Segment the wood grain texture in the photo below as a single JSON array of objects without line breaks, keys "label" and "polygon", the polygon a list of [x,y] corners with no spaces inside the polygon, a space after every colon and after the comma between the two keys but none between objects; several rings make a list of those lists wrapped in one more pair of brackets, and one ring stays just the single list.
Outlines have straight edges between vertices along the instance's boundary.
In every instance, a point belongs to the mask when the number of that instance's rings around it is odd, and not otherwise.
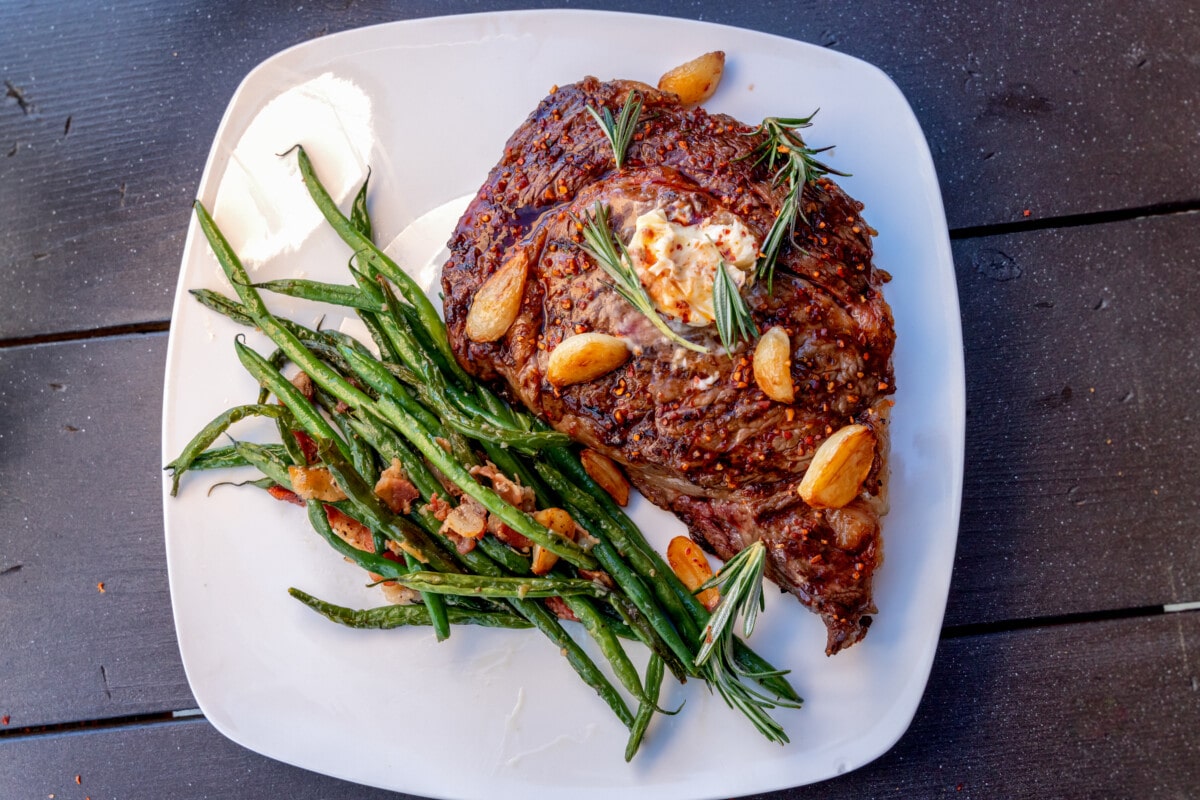
[{"label": "wood grain texture", "polygon": [[[1186,278],[1200,258],[1200,228],[1191,214],[959,242],[955,246],[964,312],[970,411],[961,534],[947,623],[976,624],[1196,600],[1199,595],[1200,551],[1195,545],[1194,521],[1200,516],[1192,383],[1200,370],[1198,344],[1177,327],[1200,302],[1200,291]],[[153,335],[0,350],[0,637],[24,645],[0,650],[0,711],[21,726],[178,709],[192,704],[176,654],[162,549],[157,440],[165,336]]]},{"label": "wood grain texture", "polygon": [[[954,797],[959,798],[1190,798],[1200,789],[1200,659],[1200,613],[1049,628],[943,641],[925,698],[910,729],[893,750],[863,769],[818,785],[757,796],[755,800],[853,799]],[[120,798],[124,800],[287,797],[293,800],[404,797],[319,776],[260,757],[224,739],[202,719],[98,731],[0,739],[0,797]]]},{"label": "wood grain texture", "polygon": [[1200,507],[1200,438],[1196,434],[1197,379],[1200,373],[1199,287],[1193,277],[1200,258],[1200,216],[1180,215],[958,242],[954,248],[962,307],[968,387],[967,454],[959,549],[948,620],[951,624],[1200,599],[1200,551],[1195,539]]},{"label": "wood grain texture", "polygon": [[193,707],[174,637],[163,544],[158,449],[165,337],[159,335],[0,350],[0,643],[0,712],[13,726],[28,726]]},{"label": "wood grain texture", "polygon": [[[192,197],[220,118],[239,81],[254,65],[287,46],[344,29],[407,18],[496,9],[561,5],[556,2],[478,4],[469,0],[400,3],[196,4],[180,0],[108,4],[85,2],[3,4],[0,8],[0,79],[12,85],[0,108],[0,291],[10,311],[0,319],[0,340],[166,320]],[[1200,11],[1188,3],[1161,0],[1133,5],[1112,0],[1077,9],[1067,4],[1036,4],[1020,10],[1003,3],[794,2],[679,5],[625,1],[578,5],[691,17],[775,33],[829,47],[868,60],[892,76],[910,100],[929,138],[953,228],[1023,219],[1024,209],[1039,217],[1200,200],[1200,148],[1195,147],[1195,108],[1200,99]]]}]

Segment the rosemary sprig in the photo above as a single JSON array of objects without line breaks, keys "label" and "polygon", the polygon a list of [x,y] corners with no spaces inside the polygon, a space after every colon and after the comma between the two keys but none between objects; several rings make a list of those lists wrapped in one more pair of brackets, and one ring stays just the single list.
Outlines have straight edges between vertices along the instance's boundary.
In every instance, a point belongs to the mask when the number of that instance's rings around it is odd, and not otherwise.
[{"label": "rosemary sprig", "polygon": [[642,96],[635,90],[630,90],[616,120],[607,106],[600,111],[589,104],[586,109],[601,128],[613,149],[615,165],[619,171],[622,167],[626,152],[640,118],[642,106]]},{"label": "rosemary sprig", "polygon": [[645,316],[670,340],[694,352],[707,353],[707,348],[688,341],[670,328],[657,312],[632,264],[632,260],[625,245],[613,231],[609,219],[609,208],[597,200],[593,213],[582,220],[584,243],[581,248],[594,259],[613,282],[613,287],[620,295]]},{"label": "rosemary sprig", "polygon": [[763,141],[749,154],[755,158],[755,165],[764,164],[773,174],[773,185],[787,185],[788,190],[773,224],[764,240],[755,271],[759,278],[766,278],[769,292],[773,287],[773,274],[780,253],[785,242],[794,240],[797,219],[805,219],[801,203],[803,186],[827,174],[849,176],[817,160],[816,156],[833,147],[809,148],[796,131],[810,127],[817,111],[807,117],[795,118],[767,117],[750,135],[763,135]]},{"label": "rosemary sprig", "polygon": [[741,294],[738,287],[729,274],[725,260],[719,261],[713,285],[713,301],[714,315],[719,336],[727,354],[731,354],[733,346],[740,340],[750,341],[758,335],[759,331]]},{"label": "rosemary sprig", "polygon": [[789,741],[784,729],[767,712],[777,707],[799,708],[801,704],[779,697],[769,697],[750,687],[741,679],[767,676],[748,672],[739,666],[734,655],[735,629],[738,616],[743,618],[743,633],[748,638],[753,631],[758,613],[764,608],[762,589],[766,551],[765,545],[760,541],[753,543],[729,560],[718,574],[698,588],[698,592],[716,586],[721,586],[721,599],[702,635],[702,645],[695,659],[695,664],[730,707],[740,711],[747,716],[759,731],[770,740],[782,744]]}]

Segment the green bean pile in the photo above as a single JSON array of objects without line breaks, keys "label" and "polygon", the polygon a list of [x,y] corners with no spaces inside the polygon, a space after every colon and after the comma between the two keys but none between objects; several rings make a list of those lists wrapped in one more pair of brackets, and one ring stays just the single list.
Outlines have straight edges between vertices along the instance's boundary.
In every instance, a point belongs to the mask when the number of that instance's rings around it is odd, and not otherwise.
[{"label": "green bean pile", "polygon": [[[242,466],[256,467],[263,476],[247,483],[278,493],[292,490],[289,466],[327,468],[346,499],[335,502],[305,501],[310,526],[336,551],[369,572],[419,593],[420,603],[361,610],[339,607],[292,588],[291,596],[331,620],[357,629],[428,625],[442,641],[456,624],[539,629],[630,731],[625,759],[634,757],[653,713],[666,713],[657,703],[666,670],[681,682],[690,677],[703,679],[772,741],[787,742],[786,734],[767,712],[777,706],[798,707],[801,700],[781,673],[735,637],[730,654],[734,670],[696,662],[710,616],[613,500],[585,471],[569,438],[509,404],[463,370],[452,354],[444,323],[418,284],[373,243],[365,181],[346,216],[319,181],[305,150],[295,147],[303,183],[325,218],[351,250],[351,286],[292,279],[253,285],[235,252],[199,200],[194,207],[200,225],[237,298],[206,290],[192,291],[198,301],[238,323],[260,329],[278,348],[266,357],[235,338],[237,359],[262,387],[257,403],[229,408],[204,428],[166,468],[172,472],[172,496],[187,471]],[[478,538],[476,547],[462,554],[446,534],[430,503],[455,501],[443,481],[475,500],[502,523],[560,559],[547,576],[533,576],[529,557],[489,534]],[[353,309],[371,335],[380,357],[355,339],[335,331],[310,329],[270,313],[259,291],[268,291]],[[470,469],[488,463],[535,493],[538,508],[563,508],[586,534],[579,543],[548,529],[475,478]],[[598,647],[616,680],[636,702],[635,714],[607,676],[568,633],[541,598],[560,598]],[[408,514],[394,512],[373,491],[383,467],[397,461],[421,497]],[[281,438],[278,444],[211,447],[232,424],[252,415],[274,419]],[[354,547],[335,532],[330,520],[333,509],[370,529],[375,552]],[[620,640],[641,641],[652,652],[645,676],[639,675]],[[311,378],[315,388],[312,401],[281,372],[290,362]],[[383,557],[390,541],[403,547],[403,560]],[[316,454],[305,452],[298,432],[315,443]]]}]

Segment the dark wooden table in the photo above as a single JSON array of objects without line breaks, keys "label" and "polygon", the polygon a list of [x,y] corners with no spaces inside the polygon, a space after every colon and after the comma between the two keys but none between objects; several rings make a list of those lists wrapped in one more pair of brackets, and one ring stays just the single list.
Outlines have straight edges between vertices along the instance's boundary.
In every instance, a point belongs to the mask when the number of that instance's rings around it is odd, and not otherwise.
[{"label": "dark wooden table", "polygon": [[[1075,3],[892,2],[674,3],[653,0],[605,7],[687,16],[782,34],[867,59],[891,75],[910,100],[931,144],[949,219],[962,306],[968,388],[966,475],[958,554],[943,635],[928,690],[911,730],[889,754],[853,774],[772,797],[1200,797],[1200,613],[1185,606],[1200,599],[1200,78],[1200,12],[1191,0]],[[162,379],[170,306],[193,194],[220,116],[240,78],[254,65],[284,47],[340,30],[403,18],[509,7],[507,2],[370,3],[335,0],[291,3],[62,2],[15,1],[0,6],[0,259],[0,748],[0,798],[393,797],[269,761],[226,741],[196,714],[176,649],[163,548],[158,445]]]}]

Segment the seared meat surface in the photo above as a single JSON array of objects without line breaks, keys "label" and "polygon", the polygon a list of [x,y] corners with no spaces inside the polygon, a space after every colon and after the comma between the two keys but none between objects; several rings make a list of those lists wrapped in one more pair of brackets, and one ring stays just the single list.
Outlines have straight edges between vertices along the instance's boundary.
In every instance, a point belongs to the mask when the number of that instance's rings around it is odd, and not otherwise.
[{"label": "seared meat surface", "polygon": [[[760,280],[741,291],[760,331],[783,325],[791,340],[795,403],[786,404],[767,399],[752,377],[753,343],[742,342],[726,356],[714,326],[692,327],[673,320],[673,328],[710,351],[703,355],[676,346],[612,289],[605,274],[581,249],[578,222],[598,201],[610,206],[613,230],[629,243],[637,217],[658,208],[680,226],[738,220],[762,242],[786,191],[750,155],[760,139],[734,118],[681,107],[672,96],[637,83],[588,80],[553,91],[511,137],[499,162],[457,226],[443,272],[444,307],[452,344],[462,366],[482,379],[501,382],[517,400],[564,432],[624,464],[634,485],[656,504],[679,515],[697,541],[725,560],[758,538],[768,543],[768,576],[822,616],[828,628],[827,652],[832,654],[862,638],[875,611],[870,584],[882,555],[879,532],[894,337],[891,313],[879,289],[886,276],[871,265],[871,230],[860,216],[861,205],[824,177],[804,189],[796,246],[785,247],[771,290]],[[809,508],[796,491],[816,448],[833,432],[854,421],[872,428],[881,443],[861,497],[837,511]],[[519,315],[502,339],[485,343],[468,340],[463,329],[473,296],[486,279],[513,257],[528,259],[529,271]],[[622,367],[591,381],[554,389],[545,378],[549,354],[564,338],[590,330],[623,337],[635,353]],[[632,88],[644,95],[643,118],[620,173],[613,166],[612,148],[586,110],[587,104],[618,110]]]}]

